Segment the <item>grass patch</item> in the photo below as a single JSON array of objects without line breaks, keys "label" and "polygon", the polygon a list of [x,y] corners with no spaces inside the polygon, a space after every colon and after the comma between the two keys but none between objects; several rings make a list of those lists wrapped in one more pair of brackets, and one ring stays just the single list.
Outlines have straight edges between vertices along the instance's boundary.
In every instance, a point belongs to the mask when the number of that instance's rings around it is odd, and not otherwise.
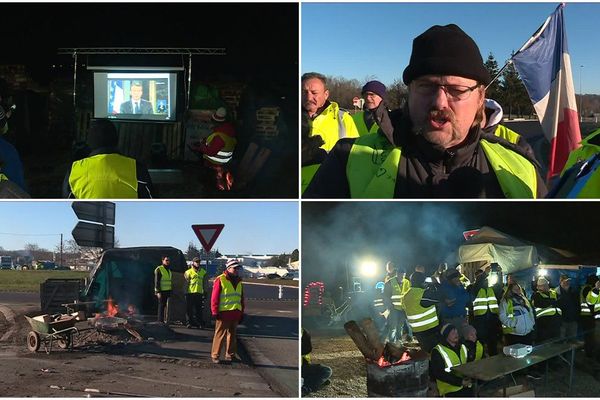
[{"label": "grass patch", "polygon": [[82,271],[50,270],[27,270],[23,271],[19,270],[0,270],[0,292],[30,292],[39,293],[40,284],[49,279],[61,279],[84,278],[89,276],[89,272]]}]

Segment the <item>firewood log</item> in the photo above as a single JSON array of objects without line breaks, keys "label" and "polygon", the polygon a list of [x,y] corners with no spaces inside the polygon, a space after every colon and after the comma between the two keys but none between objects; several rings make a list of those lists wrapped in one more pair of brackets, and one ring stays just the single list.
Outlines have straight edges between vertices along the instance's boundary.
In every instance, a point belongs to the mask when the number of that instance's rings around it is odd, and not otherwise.
[{"label": "firewood log", "polygon": [[378,331],[372,319],[370,318],[365,318],[360,322],[360,326],[365,334],[370,347],[373,350],[374,360],[378,360],[384,352],[384,344],[380,340]]},{"label": "firewood log", "polygon": [[365,358],[372,360],[376,360],[379,359],[374,357],[376,352],[372,349],[357,323],[354,321],[350,321],[344,324],[344,328],[348,334],[352,339],[358,348]]}]

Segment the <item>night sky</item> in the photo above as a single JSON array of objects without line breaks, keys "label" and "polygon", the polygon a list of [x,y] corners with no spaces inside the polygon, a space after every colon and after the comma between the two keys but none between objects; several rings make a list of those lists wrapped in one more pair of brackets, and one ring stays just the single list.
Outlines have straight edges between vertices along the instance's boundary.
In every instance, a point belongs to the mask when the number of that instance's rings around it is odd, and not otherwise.
[{"label": "night sky", "polygon": [[[0,34],[3,39],[2,64],[24,63],[33,71],[55,60],[57,48],[91,47],[227,47],[228,65],[239,63],[239,67],[251,65],[275,68],[279,65],[292,65],[297,75],[298,53],[298,4],[229,4],[155,3],[143,4],[103,3],[87,4],[45,3],[39,4],[0,4],[1,15]],[[210,69],[212,64],[221,65],[220,57],[211,57],[204,67]]]},{"label": "night sky", "polygon": [[600,261],[600,247],[598,243],[600,236],[600,203],[596,202],[535,202],[333,202],[303,202],[302,207],[302,228],[303,278],[312,279],[339,272],[339,267],[345,263],[354,263],[360,255],[372,255],[385,259],[391,259],[408,268],[420,263],[430,269],[442,262],[465,241],[461,232],[486,225],[521,239],[571,251],[583,259]]}]

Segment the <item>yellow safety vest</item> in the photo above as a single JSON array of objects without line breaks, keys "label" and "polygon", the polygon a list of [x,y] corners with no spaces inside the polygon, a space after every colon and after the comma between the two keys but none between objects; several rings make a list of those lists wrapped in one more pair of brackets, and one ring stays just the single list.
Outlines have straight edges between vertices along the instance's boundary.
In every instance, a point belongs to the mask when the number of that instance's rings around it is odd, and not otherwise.
[{"label": "yellow safety vest", "polygon": [[386,278],[386,282],[391,281],[392,292],[391,296],[391,300],[392,304],[396,310],[402,310],[403,306],[402,302],[403,296],[402,288],[398,282],[395,276],[390,278]]},{"label": "yellow safety vest", "polygon": [[[308,354],[303,354],[301,355],[303,360],[308,364],[312,363],[311,362],[311,353],[306,353]],[[301,338],[302,338],[304,330],[303,328],[301,331]]]},{"label": "yellow safety vest", "polygon": [[419,305],[425,291],[423,288],[411,287],[404,296],[403,302],[405,311],[406,311],[408,323],[414,332],[422,332],[434,328],[439,325],[439,321],[435,305],[425,308]]},{"label": "yellow safety vest", "polygon": [[161,274],[160,287],[160,291],[168,291],[172,290],[172,271],[167,269],[161,263],[155,270],[155,275],[159,270]]},{"label": "yellow safety vest", "polygon": [[74,197],[80,199],[113,198],[138,198],[136,162],[134,159],[114,153],[112,154],[100,154],[82,159],[73,163],[69,179],[69,184]]},{"label": "yellow safety vest", "polygon": [[494,314],[498,314],[499,310],[497,300],[494,293],[493,288],[487,287],[489,288],[481,288],[478,292],[475,299],[473,301],[473,312],[474,316],[480,316],[485,315],[488,311]]},{"label": "yellow safety vest", "polygon": [[356,126],[359,135],[361,136],[370,133],[376,133],[379,128],[379,127],[376,122],[372,125],[370,129],[367,129],[367,127],[364,119],[365,111],[360,111],[352,115],[352,118]]},{"label": "yellow safety vest", "polygon": [[[396,180],[401,154],[401,148],[392,146],[384,135],[377,133],[362,136],[355,141],[350,152],[346,168],[346,173],[350,188],[351,198],[393,198]],[[481,138],[480,143],[504,193],[507,198],[535,198],[537,194],[537,177],[534,165],[522,156],[504,147],[498,143],[492,143]]]},{"label": "yellow safety vest", "polygon": [[196,293],[203,294],[204,292],[203,279],[206,274],[206,270],[200,267],[197,271],[195,268],[191,267],[184,273],[184,277],[188,282],[187,293]]},{"label": "yellow safety vest", "polygon": [[[587,297],[590,297],[588,292],[588,294],[585,299],[583,296],[583,292],[585,288],[589,288],[591,293],[592,289],[592,285],[584,285],[580,290],[580,315],[583,316],[591,316],[592,314],[593,308],[591,307],[595,306],[595,304],[591,304],[587,302]],[[592,299],[594,297],[592,296],[591,296]]]},{"label": "yellow safety vest", "polygon": [[586,297],[586,299],[587,303],[588,303],[594,307],[592,311],[593,315],[594,315],[595,319],[600,319],[600,295],[595,294],[592,286]]},{"label": "yellow safety vest", "polygon": [[218,311],[220,312],[225,311],[242,310],[241,300],[242,294],[242,282],[240,281],[235,289],[232,283],[226,278],[225,274],[222,274],[217,278],[220,279],[221,288]]},{"label": "yellow safety vest", "polygon": [[517,144],[519,140],[521,137],[519,134],[503,125],[499,124],[498,124],[494,132],[494,135],[502,138],[513,144]]},{"label": "yellow safety vest", "polygon": [[[508,318],[512,318],[514,317],[513,310],[513,306],[512,299],[508,299],[507,302],[507,316]],[[510,334],[514,332],[514,328],[509,327],[502,324],[503,335],[504,334]],[[531,309],[532,309],[530,302],[525,297],[525,301],[527,305],[530,309],[530,313],[532,313]]]},{"label": "yellow safety vest", "polygon": [[[346,138],[355,138],[359,136],[356,126],[351,116],[345,111],[340,109],[338,104],[334,102],[330,102],[329,106],[313,119],[308,120],[310,129],[309,137],[320,135],[324,142],[320,147],[329,153],[339,139]],[[321,164],[312,164],[314,165],[303,166],[301,170],[301,191],[303,193],[310,183]]]},{"label": "yellow safety vest", "polygon": [[[556,315],[562,315],[562,310],[558,307],[551,307],[541,308],[535,306],[535,301],[533,301],[533,305],[535,308],[536,318],[548,317]],[[556,292],[552,289],[550,289],[548,294],[540,292],[538,293],[544,298],[550,298],[556,300],[557,296]]]},{"label": "yellow safety vest", "polygon": [[[475,357],[473,361],[475,361],[479,360],[483,358],[483,346],[481,342],[477,340],[476,342],[476,346]],[[461,363],[464,364],[468,362],[468,350],[465,344],[461,345],[460,355]]]},{"label": "yellow safety vest", "polygon": [[[444,361],[446,366],[445,371],[449,373],[453,373],[458,376],[460,376],[457,372],[452,372],[451,368],[463,364],[459,356],[451,349],[441,344],[436,345],[432,351],[437,350],[441,355]],[[448,393],[456,392],[462,389],[462,386],[455,386],[449,383],[436,379],[437,387],[440,395],[443,396]],[[461,347],[461,353],[462,351],[462,345]]]},{"label": "yellow safety vest", "polygon": [[[590,134],[581,142],[581,146],[571,152],[561,174],[561,176],[570,168],[579,161],[583,161],[588,159],[600,152],[600,146],[588,142],[599,134],[600,134],[600,128]],[[577,198],[600,198],[600,171],[596,171],[589,179],[577,196]]]},{"label": "yellow safety vest", "polygon": [[216,131],[206,138],[207,147],[216,137],[220,137],[224,141],[224,145],[222,149],[218,151],[217,155],[211,156],[203,153],[203,158],[215,164],[221,165],[228,163],[232,159],[234,150],[237,143],[237,139],[226,134],[222,132]]}]

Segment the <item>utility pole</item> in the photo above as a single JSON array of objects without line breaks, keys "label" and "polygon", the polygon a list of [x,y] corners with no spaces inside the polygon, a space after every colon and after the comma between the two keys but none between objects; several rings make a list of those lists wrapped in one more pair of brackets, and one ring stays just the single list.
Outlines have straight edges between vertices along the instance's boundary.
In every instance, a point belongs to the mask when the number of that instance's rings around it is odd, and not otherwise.
[{"label": "utility pole", "polygon": [[60,265],[62,268],[63,264],[63,235],[61,232],[60,237],[61,235],[60,248]]},{"label": "utility pole", "polygon": [[582,85],[582,70],[584,66],[582,65],[580,65],[580,105],[579,109],[580,119],[580,123],[583,122],[583,115],[582,102],[583,98]]}]

